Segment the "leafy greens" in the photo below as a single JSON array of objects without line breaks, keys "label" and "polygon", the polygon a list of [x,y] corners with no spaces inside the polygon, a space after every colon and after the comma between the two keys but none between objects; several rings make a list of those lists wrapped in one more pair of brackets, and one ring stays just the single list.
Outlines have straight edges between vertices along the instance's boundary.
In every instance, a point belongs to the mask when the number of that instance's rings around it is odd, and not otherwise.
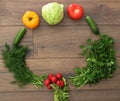
[{"label": "leafy greens", "polygon": [[75,75],[70,77],[70,80],[73,84],[74,85],[78,87],[80,87],[86,84],[91,84],[99,82],[101,79],[105,79],[110,78],[113,76],[113,72],[114,72],[117,66],[116,62],[116,58],[114,48],[114,42],[113,38],[108,36],[109,35],[102,34],[98,35],[100,36],[99,40],[91,41],[93,40],[89,39],[87,41],[87,45],[85,46],[81,46],[79,47],[83,49],[82,55],[86,57],[86,59],[87,65],[83,68],[76,68],[74,69],[75,73]]},{"label": "leafy greens", "polygon": [[40,76],[38,76],[31,71],[26,65],[25,60],[25,56],[26,56],[28,52],[28,48],[24,46],[22,46],[12,47],[12,50],[9,46],[9,45],[6,44],[5,47],[4,51],[3,49],[2,52],[3,58],[5,66],[10,72],[14,73],[14,75],[15,81],[11,83],[16,83],[20,86],[27,85],[25,84],[31,83],[35,85],[37,87],[42,87],[43,85],[43,81],[47,76],[44,74]]}]

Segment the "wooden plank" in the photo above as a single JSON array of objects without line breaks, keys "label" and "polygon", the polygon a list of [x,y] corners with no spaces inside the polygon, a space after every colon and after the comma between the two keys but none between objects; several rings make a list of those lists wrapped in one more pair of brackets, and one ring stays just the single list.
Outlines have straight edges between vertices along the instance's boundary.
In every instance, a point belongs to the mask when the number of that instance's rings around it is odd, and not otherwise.
[{"label": "wooden plank", "polygon": [[[60,71],[67,75],[68,74],[72,72],[74,70],[71,70],[75,67],[81,67],[85,66],[86,63],[84,58],[79,58],[71,59],[67,58],[69,59],[65,58],[67,59],[62,58],[64,59],[28,59],[26,60],[26,64],[29,66],[32,71],[36,71],[40,73],[47,72],[45,73],[49,73],[53,71],[54,72],[60,72]],[[7,72],[6,68],[4,68],[3,60],[0,60],[0,71],[1,73],[5,73]]]},{"label": "wooden plank", "polygon": [[[41,20],[41,25],[47,25],[45,21],[42,19],[41,14],[41,9],[44,4],[51,2],[53,2],[53,0],[46,1],[40,0],[39,1],[37,0],[4,0],[5,1],[0,1],[0,25],[23,25],[21,21],[22,15],[23,15],[25,11],[29,10],[33,10],[37,12],[40,16]],[[95,19],[98,24],[120,24],[120,17],[119,19],[120,13],[120,0],[116,0],[115,2],[112,0],[105,0],[107,1],[101,0],[97,0],[93,1],[89,0],[74,0],[75,3],[81,4],[84,8],[85,12],[85,15],[91,15]],[[84,20],[84,19],[78,21],[74,21],[68,18],[66,11],[66,7],[73,2],[72,0],[54,0],[60,3],[63,3],[65,7],[65,17],[63,21],[60,25],[77,25],[86,24]],[[24,5],[26,6],[23,6]]]},{"label": "wooden plank", "polygon": [[[62,32],[58,32],[58,30],[64,30],[64,27],[60,26],[59,27],[57,26],[53,27],[47,26],[43,26],[45,27],[41,27],[41,29],[36,29],[34,32],[34,44],[35,48],[34,55],[35,53],[35,58],[40,58],[57,57],[79,57],[80,50],[79,45],[85,43],[85,42],[89,36],[90,30],[86,27],[81,26],[76,28],[76,26],[66,26],[66,28],[67,30]],[[7,42],[7,43],[11,44],[16,34],[20,28],[21,27],[0,27],[0,32],[0,37],[2,37],[0,41],[0,50],[3,49],[3,45]],[[119,40],[120,42],[119,31],[119,26],[99,26],[99,27],[102,32],[110,34],[115,40],[116,41],[115,46],[116,52],[118,57],[119,55],[120,57],[120,51],[119,46],[120,48]],[[27,32],[31,34],[26,34],[25,39],[24,37],[23,42],[22,44],[27,45],[30,49],[31,51],[29,55],[31,58],[33,53],[32,35],[30,30]],[[94,35],[90,36],[94,38],[96,36]],[[49,32],[46,30],[47,28],[49,31]],[[55,39],[57,40],[52,40]],[[1,54],[0,57],[1,59]],[[76,31],[77,29],[77,33]],[[72,28],[74,29],[71,29]],[[88,30],[85,30],[86,29]]]},{"label": "wooden plank", "polygon": [[90,36],[90,31],[88,27],[84,26],[53,26],[55,27],[49,26],[41,26],[40,28],[33,31],[34,39],[34,54],[35,58],[44,58],[61,57],[79,57],[79,54],[81,50],[81,49],[78,47],[82,44],[86,42],[86,41]]},{"label": "wooden plank", "polygon": [[119,101],[120,100],[120,96],[118,95],[120,95],[120,91],[118,90],[100,90],[96,91],[98,90],[94,90],[92,91],[81,91],[83,92],[79,91],[75,91],[71,92],[70,101]]},{"label": "wooden plank", "polygon": [[[76,58],[72,59],[62,58],[64,59],[60,58],[62,59],[26,59],[26,64],[32,71],[36,71],[41,74],[41,73],[45,73],[43,72],[47,73],[54,72],[56,73],[61,71],[63,73],[67,75],[73,72],[73,71],[72,69],[76,67],[80,67],[81,68],[85,66],[86,64],[85,58]],[[3,60],[0,60],[0,73],[7,73],[7,71],[5,67],[4,68]],[[120,57],[117,57],[117,63],[119,67],[120,65]]]},{"label": "wooden plank", "polygon": [[[80,45],[85,44],[87,39],[91,37],[92,38],[94,39],[96,36],[92,34],[90,31],[89,27],[87,26],[53,26],[55,27],[49,26],[41,26],[40,28],[33,31],[34,37],[34,58],[45,58],[62,57],[80,57],[79,54],[82,50],[79,47]],[[120,41],[119,33],[120,31],[119,26],[99,26],[101,32],[107,33],[114,38],[116,42],[115,45],[116,55],[119,56],[120,56],[120,48],[119,50],[120,44],[119,45]]]},{"label": "wooden plank", "polygon": [[[5,43],[9,43],[7,44],[12,45],[14,39],[16,35],[22,26],[21,27],[19,26],[13,26],[9,27],[0,27],[0,49],[1,51],[4,47]],[[32,35],[32,31],[31,30],[27,30],[27,32],[24,39],[23,39],[21,44],[26,45],[30,48],[30,53],[28,55],[29,59],[31,57],[33,57],[33,46]],[[2,58],[1,54],[0,53],[0,58]]]},{"label": "wooden plank", "polygon": [[[27,63],[30,67],[31,70],[38,75],[39,75],[43,73],[52,73],[50,72],[54,73],[61,72],[67,79],[68,80],[68,75],[69,77],[72,74],[74,74],[73,69],[76,66],[80,67],[85,66],[85,61],[82,59],[36,59],[32,60],[34,59],[29,59],[27,62]],[[0,84],[0,92],[4,92],[17,91],[37,91],[40,89],[36,89],[33,85],[28,85],[22,88],[20,88],[16,85],[13,85],[9,83],[14,80],[13,76],[12,74],[7,72],[6,69],[3,68],[1,64],[3,63],[1,61],[0,63],[1,66],[0,71],[1,71],[0,74],[0,82],[3,82],[1,83]],[[120,76],[119,78],[120,71],[120,67],[118,67],[114,74],[114,77],[110,79],[104,80],[103,80],[97,84],[96,85],[92,85],[92,86],[87,85],[81,88],[80,90],[101,90],[106,89],[110,90],[111,89],[115,89],[120,90]],[[69,83],[70,90],[77,90],[77,88],[73,87],[73,85],[68,81]],[[42,88],[41,91],[45,91],[47,90],[46,88]],[[120,65],[120,58],[118,58],[118,65]]]},{"label": "wooden plank", "polygon": [[[99,90],[101,91],[95,90],[91,90],[93,91],[72,91],[70,92],[70,96],[69,101],[119,101],[120,99],[120,90]],[[53,101],[53,92],[43,92],[37,91],[39,92],[16,92],[4,93],[0,93],[0,100],[3,101]]]}]

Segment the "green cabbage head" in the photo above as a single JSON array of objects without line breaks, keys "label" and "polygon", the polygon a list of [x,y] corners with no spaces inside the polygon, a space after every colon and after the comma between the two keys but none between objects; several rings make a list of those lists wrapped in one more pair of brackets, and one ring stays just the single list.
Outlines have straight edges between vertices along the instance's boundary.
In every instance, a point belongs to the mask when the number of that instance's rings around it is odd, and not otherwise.
[{"label": "green cabbage head", "polygon": [[42,9],[42,16],[43,18],[47,23],[51,25],[55,25],[61,22],[64,16],[64,8],[63,4],[60,4],[56,2],[52,2],[54,3],[49,3],[43,6]]}]

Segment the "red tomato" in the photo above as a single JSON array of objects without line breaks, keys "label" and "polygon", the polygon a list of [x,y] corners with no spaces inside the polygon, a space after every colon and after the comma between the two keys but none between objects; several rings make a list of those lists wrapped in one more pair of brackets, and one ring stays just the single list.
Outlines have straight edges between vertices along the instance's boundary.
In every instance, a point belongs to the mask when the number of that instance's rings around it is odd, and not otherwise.
[{"label": "red tomato", "polygon": [[70,4],[67,8],[67,12],[69,17],[75,20],[78,20],[82,18],[84,14],[84,11],[81,5],[77,4]]}]

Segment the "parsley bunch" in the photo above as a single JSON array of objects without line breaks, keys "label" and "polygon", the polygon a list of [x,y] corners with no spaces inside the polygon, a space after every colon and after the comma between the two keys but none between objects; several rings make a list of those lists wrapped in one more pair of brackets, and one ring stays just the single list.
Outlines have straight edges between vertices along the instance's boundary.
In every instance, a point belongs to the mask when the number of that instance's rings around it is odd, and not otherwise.
[{"label": "parsley bunch", "polygon": [[86,57],[86,61],[87,63],[86,67],[80,68],[75,68],[74,70],[76,74],[75,75],[70,77],[70,79],[73,84],[74,85],[78,87],[80,87],[84,85],[89,83],[90,84],[96,83],[100,81],[101,79],[105,79],[110,78],[113,76],[113,72],[114,72],[117,66],[116,65],[116,60],[114,48],[114,42],[113,38],[108,36],[109,35],[100,34],[100,39],[95,41],[93,41],[90,39],[87,40],[87,44],[85,46],[81,46],[79,47],[83,49],[82,55]]}]

